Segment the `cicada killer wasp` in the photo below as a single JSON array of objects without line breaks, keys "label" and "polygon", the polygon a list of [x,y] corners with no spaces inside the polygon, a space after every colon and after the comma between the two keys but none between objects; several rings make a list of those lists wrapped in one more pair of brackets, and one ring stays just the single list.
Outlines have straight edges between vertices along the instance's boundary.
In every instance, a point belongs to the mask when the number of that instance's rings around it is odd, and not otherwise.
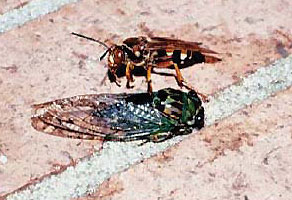
[{"label": "cicada killer wasp", "polygon": [[125,73],[127,80],[127,88],[131,88],[130,83],[134,81],[133,76],[133,70],[138,67],[142,67],[146,72],[145,74],[148,85],[148,92],[152,94],[151,74],[155,68],[162,68],[175,69],[177,82],[180,87],[185,87],[190,90],[194,90],[203,98],[204,102],[207,98],[204,94],[197,92],[183,77],[179,69],[185,68],[198,63],[215,63],[222,60],[212,55],[216,54],[216,52],[206,48],[201,47],[202,43],[185,41],[176,39],[157,37],[146,38],[144,36],[127,38],[121,45],[113,45],[109,47],[105,44],[99,41],[89,37],[75,33],[71,33],[77,36],[97,42],[107,48],[106,52],[101,56],[100,61],[108,54],[107,61],[108,59],[108,76],[110,80],[120,86],[120,81],[117,75],[117,72],[125,69]]},{"label": "cicada killer wasp", "polygon": [[165,88],[151,94],[147,93],[138,93],[128,94],[124,93],[116,94],[103,94],[81,95],[73,97],[61,99],[33,106],[32,125],[36,130],[57,136],[81,139],[111,141],[125,141],[142,140],[156,142],[160,142],[178,135],[190,134],[193,129],[201,129],[204,125],[204,110],[201,100],[194,91],[184,92],[169,88]]}]

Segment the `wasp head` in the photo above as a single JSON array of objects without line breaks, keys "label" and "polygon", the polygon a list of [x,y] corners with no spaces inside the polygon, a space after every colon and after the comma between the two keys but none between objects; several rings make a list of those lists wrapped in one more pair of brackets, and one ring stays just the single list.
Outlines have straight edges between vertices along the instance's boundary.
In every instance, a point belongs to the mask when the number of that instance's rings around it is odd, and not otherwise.
[{"label": "wasp head", "polygon": [[124,75],[126,55],[125,54],[125,50],[124,52],[123,46],[117,45],[113,45],[112,47],[108,48],[106,52],[100,57],[100,61],[101,60],[108,54],[107,61],[108,59],[108,77],[111,82],[115,82],[118,86],[120,86],[120,82],[118,78]]},{"label": "wasp head", "polygon": [[125,54],[123,50],[122,46],[115,45],[109,49],[108,60],[108,66],[112,73],[115,73],[118,68],[125,64]]}]

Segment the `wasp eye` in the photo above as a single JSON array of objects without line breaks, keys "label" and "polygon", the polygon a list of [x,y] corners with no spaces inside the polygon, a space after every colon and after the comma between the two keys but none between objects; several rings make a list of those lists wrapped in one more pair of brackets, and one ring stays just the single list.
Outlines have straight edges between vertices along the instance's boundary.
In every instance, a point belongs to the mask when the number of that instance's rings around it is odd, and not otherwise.
[{"label": "wasp eye", "polygon": [[114,63],[114,60],[113,55],[110,55],[109,57],[109,61],[112,63]]}]

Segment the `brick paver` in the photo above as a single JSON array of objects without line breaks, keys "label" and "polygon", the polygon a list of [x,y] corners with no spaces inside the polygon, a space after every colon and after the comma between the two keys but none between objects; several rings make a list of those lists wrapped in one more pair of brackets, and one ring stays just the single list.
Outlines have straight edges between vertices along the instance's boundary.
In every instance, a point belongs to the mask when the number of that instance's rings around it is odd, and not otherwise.
[{"label": "brick paver", "polygon": [[24,6],[32,0],[4,0],[0,2],[0,15],[10,11],[14,9],[16,9],[20,8]]}]

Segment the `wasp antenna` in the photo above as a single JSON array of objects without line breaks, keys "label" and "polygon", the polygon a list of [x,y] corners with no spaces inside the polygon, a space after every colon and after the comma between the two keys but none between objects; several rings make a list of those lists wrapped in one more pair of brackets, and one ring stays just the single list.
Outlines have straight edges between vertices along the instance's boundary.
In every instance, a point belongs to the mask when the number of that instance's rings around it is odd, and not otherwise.
[{"label": "wasp antenna", "polygon": [[79,37],[84,38],[88,40],[90,40],[96,42],[105,47],[108,49],[110,48],[104,43],[100,41],[93,38],[88,37],[74,32],[70,33],[72,34]]},{"label": "wasp antenna", "polygon": [[108,48],[105,52],[100,58],[100,61],[105,57],[108,52],[109,52],[110,48]]}]

